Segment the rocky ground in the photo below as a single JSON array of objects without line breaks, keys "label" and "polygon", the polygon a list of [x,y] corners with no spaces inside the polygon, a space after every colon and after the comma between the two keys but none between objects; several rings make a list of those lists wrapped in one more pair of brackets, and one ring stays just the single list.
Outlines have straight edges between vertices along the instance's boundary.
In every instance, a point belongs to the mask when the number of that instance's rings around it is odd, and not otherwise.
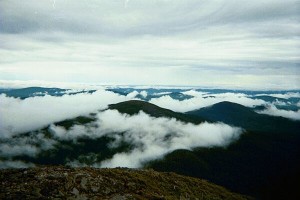
[{"label": "rocky ground", "polygon": [[151,199],[200,199],[216,200],[221,199],[247,199],[247,197],[230,192],[224,188],[208,182],[204,180],[178,175],[174,173],[163,173],[150,170],[140,170],[120,168],[112,169],[78,168],[70,168],[58,166],[47,167],[43,167],[23,169],[10,169],[0,170],[0,199],[108,199],[112,200]]}]

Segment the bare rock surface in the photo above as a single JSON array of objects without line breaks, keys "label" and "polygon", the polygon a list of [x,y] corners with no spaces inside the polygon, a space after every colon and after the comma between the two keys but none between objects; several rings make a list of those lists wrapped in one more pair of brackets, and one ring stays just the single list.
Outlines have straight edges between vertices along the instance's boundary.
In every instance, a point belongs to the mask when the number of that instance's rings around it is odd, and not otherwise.
[{"label": "bare rock surface", "polygon": [[172,173],[164,173],[151,170],[142,170],[122,168],[108,169],[82,168],[71,168],[60,166],[49,166],[24,169],[10,169],[0,170],[0,199],[99,199],[118,200],[149,199],[173,199],[199,199],[213,199],[211,200],[226,199],[230,200],[239,199],[246,199],[249,197],[230,192],[224,188],[200,179],[183,176]]}]

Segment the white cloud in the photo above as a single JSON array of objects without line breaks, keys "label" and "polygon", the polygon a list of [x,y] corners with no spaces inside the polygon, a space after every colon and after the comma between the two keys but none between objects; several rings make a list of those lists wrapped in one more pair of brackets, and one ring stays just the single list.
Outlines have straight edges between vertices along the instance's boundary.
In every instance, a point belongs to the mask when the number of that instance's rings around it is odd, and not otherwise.
[{"label": "white cloud", "polygon": [[282,98],[286,99],[293,98],[300,98],[300,93],[298,92],[289,92],[282,94],[278,93],[270,94],[260,94],[256,96],[266,95],[278,98]]},{"label": "white cloud", "polygon": [[[41,152],[56,148],[60,141],[66,140],[76,144],[78,138],[86,138],[95,139],[105,136],[115,138],[112,143],[107,144],[109,148],[116,148],[123,142],[129,143],[133,147],[129,152],[115,153],[112,158],[99,163],[95,161],[92,165],[96,167],[115,167],[119,166],[126,167],[141,167],[144,163],[154,159],[160,158],[171,151],[178,149],[190,149],[197,147],[225,146],[239,137],[242,132],[240,128],[233,127],[220,123],[213,124],[207,122],[197,125],[189,123],[184,123],[175,119],[161,117],[157,118],[152,117],[142,112],[132,116],[126,114],[122,114],[115,110],[107,110],[103,111],[98,111],[95,121],[84,125],[74,125],[67,130],[63,127],[52,124],[48,129],[53,138],[44,135],[43,131],[36,131],[32,132],[28,135],[19,135],[15,137],[11,134],[6,137],[1,139],[0,148],[0,156],[6,159],[10,159],[16,156],[24,155],[32,157],[38,156]],[[17,161],[4,160],[0,162],[0,167],[4,168],[13,167],[29,167],[33,165]],[[74,160],[69,162],[69,165],[83,166],[86,164]]]},{"label": "white cloud", "polygon": [[[225,124],[218,123],[218,124],[203,123],[198,125],[188,123],[188,124],[173,119],[165,118],[154,118],[142,112],[136,115],[130,116],[126,114],[121,114],[115,110],[108,110],[97,114],[98,119],[96,123],[98,128],[92,134],[84,131],[77,131],[82,135],[94,138],[101,137],[104,135],[117,139],[109,146],[114,147],[118,146],[120,142],[124,141],[133,145],[133,149],[129,152],[124,152],[115,154],[112,159],[105,160],[101,163],[95,163],[94,166],[103,167],[141,167],[143,163],[163,156],[167,153],[177,149],[191,149],[195,147],[225,146],[233,140],[237,139],[241,133],[241,129],[239,128],[231,127]],[[73,127],[74,129],[67,133],[62,133],[69,136],[68,140],[73,140],[81,136],[77,134],[73,134],[75,127]],[[65,140],[65,136],[58,133],[57,136],[61,136]],[[70,162],[70,164],[75,164],[79,162]],[[116,133],[124,133],[121,135]]]},{"label": "white cloud", "polygon": [[42,133],[40,132],[33,132],[28,135],[22,135],[19,137],[12,137],[8,138],[6,137],[5,139],[1,138],[0,143],[0,157],[5,158],[11,158],[15,156],[24,156],[35,157],[42,151],[46,151],[50,149],[53,149],[55,144],[57,144],[57,141],[49,138]]},{"label": "white cloud", "polygon": [[11,145],[7,144],[0,144],[0,156],[3,157],[9,157],[23,155],[28,155],[32,156],[37,154],[39,151],[36,146],[30,145],[26,144],[28,145],[21,144],[22,146],[17,145],[15,144]]},{"label": "white cloud", "polygon": [[146,94],[148,93],[144,90],[140,92],[140,96],[141,95],[145,98],[146,98],[148,94]]},{"label": "white cloud", "polygon": [[194,110],[213,105],[213,104],[218,103],[224,101],[228,101],[233,102],[249,107],[265,104],[266,102],[262,100],[258,99],[252,99],[248,97],[244,94],[231,93],[211,94],[207,94],[200,92],[192,91],[194,92],[187,92],[195,97],[193,98],[184,100],[180,101],[180,100],[173,99],[169,96],[166,95],[159,98],[155,98],[150,100],[150,103],[152,103],[161,107],[173,110],[174,111],[181,112],[185,112]]},{"label": "white cloud", "polygon": [[300,110],[296,111],[291,111],[275,108],[277,107],[273,105],[269,105],[267,108],[267,109],[261,111],[257,111],[259,112],[257,113],[264,114],[275,116],[279,116],[287,118],[294,120],[300,120]]},{"label": "white cloud", "polygon": [[189,95],[195,97],[204,97],[202,96],[208,93],[206,92],[201,92],[194,90],[188,90],[183,92],[182,93],[182,94]]},{"label": "white cloud", "polygon": [[[25,155],[33,157],[37,156],[40,152],[55,148],[54,146],[60,141],[68,141],[76,143],[78,138],[84,137],[93,139],[105,136],[116,139],[113,143],[108,144],[109,148],[117,148],[123,141],[133,144],[131,151],[127,152],[117,153],[111,158],[100,163],[95,162],[93,166],[100,167],[114,167],[118,166],[129,167],[141,167],[145,162],[161,157],[170,152],[176,149],[190,149],[197,147],[225,146],[239,137],[242,132],[240,128],[232,127],[225,124],[218,123],[214,124],[210,123],[204,123],[196,125],[162,117],[158,118],[154,118],[142,112],[136,115],[130,116],[126,114],[122,114],[115,110],[102,110],[109,104],[115,103],[132,99],[143,92],[134,91],[125,96],[120,95],[101,89],[92,94],[87,94],[67,95],[60,97],[55,97],[49,96],[28,98],[24,100],[8,97],[4,95],[0,95],[0,130],[1,134],[0,141],[0,157],[8,159],[18,155]],[[266,105],[265,101],[257,99],[253,99],[248,95],[240,93],[227,93],[215,94],[199,92],[195,90],[186,90],[184,94],[192,95],[193,98],[181,101],[173,99],[167,95],[151,100],[151,103],[177,111],[183,112],[207,106],[223,101],[229,101],[234,102],[251,107],[258,105]],[[96,113],[95,121],[84,125],[75,125],[67,130],[61,126],[57,126],[52,123],[66,119],[70,119],[82,115],[89,115],[91,112]],[[277,109],[274,105],[268,103],[269,107],[265,110],[259,112],[261,113],[276,116],[282,116],[291,119],[300,120],[300,111],[295,112]],[[41,131],[31,132],[29,136],[17,135],[20,133],[37,130],[50,124],[49,132],[53,135],[52,139],[45,137]],[[0,162],[0,167],[11,166],[27,166],[27,164],[22,162],[6,160]],[[82,165],[74,159],[68,164],[75,165]],[[289,93],[285,96],[295,96],[298,94],[291,94]],[[276,100],[275,104],[282,104],[284,103]],[[145,95],[147,91],[145,88]]]},{"label": "white cloud", "polygon": [[130,98],[131,99],[136,97],[139,93],[140,92],[134,91],[132,92],[127,94],[126,97]]},{"label": "white cloud", "polygon": [[48,96],[40,97],[34,97],[23,100],[2,95],[0,95],[0,112],[1,116],[0,121],[0,130],[1,134],[0,137],[7,137],[12,134],[12,135],[38,129],[46,126],[52,123],[61,121],[66,119],[70,119],[82,115],[87,115],[92,112],[96,112],[97,110],[106,108],[108,104],[117,103],[123,101],[129,100],[129,98],[104,90],[99,90],[91,94],[85,93],[74,95],[65,95],[61,97]]}]

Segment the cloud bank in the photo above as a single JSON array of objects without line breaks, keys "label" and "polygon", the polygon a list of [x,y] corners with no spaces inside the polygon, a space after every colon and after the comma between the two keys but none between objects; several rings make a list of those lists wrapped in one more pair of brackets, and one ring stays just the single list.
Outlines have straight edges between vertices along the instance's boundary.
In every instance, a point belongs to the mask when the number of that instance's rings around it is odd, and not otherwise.
[{"label": "cloud bank", "polygon": [[[51,125],[49,129],[55,141],[69,141],[76,143],[79,138],[86,138],[95,139],[105,137],[113,138],[112,142],[106,145],[112,149],[116,148],[123,143],[130,144],[131,149],[125,152],[115,153],[111,159],[93,163],[92,166],[97,167],[128,167],[135,168],[142,167],[146,162],[163,157],[164,155],[177,149],[191,149],[197,147],[203,147],[226,146],[231,142],[239,138],[240,134],[242,133],[242,129],[219,123],[214,124],[210,123],[204,123],[197,125],[181,122],[174,119],[166,118],[154,118],[142,112],[132,116],[126,114],[122,114],[115,110],[98,111],[95,121],[87,125],[74,125],[68,130],[60,126]],[[69,161],[69,165],[76,166],[85,166],[87,163],[81,163],[77,160]],[[28,146],[20,145],[18,150],[23,148],[27,150]],[[6,154],[7,157],[14,155],[17,151],[12,154]],[[20,154],[26,154],[26,152],[20,152]],[[83,157],[88,155],[80,155]],[[31,155],[34,156],[34,151]],[[21,141],[18,145],[22,144]]]},{"label": "cloud bank", "polygon": [[[142,112],[137,115],[132,116],[122,115],[116,111],[106,111],[98,115],[99,121],[99,127],[109,133],[112,132],[126,132],[122,137],[117,137],[114,143],[118,143],[122,141],[135,144],[134,149],[129,152],[118,153],[114,155],[112,159],[107,160],[100,163],[100,167],[115,167],[119,166],[124,167],[141,167],[143,163],[155,159],[160,158],[167,153],[177,149],[191,149],[195,147],[201,147],[224,146],[237,139],[241,133],[241,129],[232,127],[225,124],[217,124],[203,123],[199,125],[187,124],[181,122],[174,119],[162,118],[154,118]],[[116,126],[116,124],[123,124],[120,126]],[[113,119],[115,123],[111,123]]]},{"label": "cloud bank", "polygon": [[[105,136],[113,137],[115,141],[109,145],[116,148],[122,141],[133,145],[135,147],[129,152],[116,153],[112,158],[99,163],[96,163],[92,166],[99,167],[141,167],[143,163],[155,159],[160,158],[167,153],[177,149],[191,149],[195,147],[201,147],[224,146],[237,139],[242,132],[240,128],[231,127],[225,124],[219,123],[217,124],[203,123],[199,125],[187,124],[174,119],[164,118],[154,118],[142,112],[133,116],[122,114],[115,110],[108,110],[97,114],[96,128],[91,128],[80,126],[74,126],[70,131],[66,131],[64,128],[57,126],[52,126],[51,131],[57,138],[65,140],[73,140],[82,136],[93,138],[97,138]],[[79,163],[71,162],[72,165],[80,165]],[[116,133],[125,133],[123,134],[118,134]]]},{"label": "cloud bank", "polygon": [[268,105],[267,108],[261,111],[257,111],[259,112],[257,113],[264,114],[275,116],[279,116],[294,120],[300,120],[300,109],[297,110],[299,111],[294,111],[284,110],[276,108],[276,106],[272,105]]},{"label": "cloud bank", "polygon": [[[196,125],[162,117],[154,118],[142,112],[132,116],[122,114],[115,110],[103,110],[110,104],[135,99],[139,96],[148,97],[152,91],[144,88],[141,90],[132,90],[127,94],[121,95],[101,89],[91,94],[87,93],[82,93],[74,95],[66,95],[59,97],[52,96],[36,97],[31,97],[23,100],[0,95],[0,159],[0,167],[17,166],[15,167],[30,166],[35,164],[13,159],[19,156],[25,156],[35,158],[42,153],[57,149],[61,143],[66,142],[73,144],[78,144],[79,139],[87,138],[92,140],[107,137],[113,139],[106,144],[109,149],[113,150],[123,144],[130,144],[130,149],[122,152],[115,152],[110,159],[102,160],[95,160],[91,165],[97,167],[140,167],[147,162],[162,157],[166,154],[177,149],[192,149],[196,147],[204,147],[225,146],[238,139],[243,130],[220,123],[204,123]],[[190,110],[197,109],[223,101],[232,101],[250,107],[262,105],[267,108],[258,112],[265,114],[284,117],[295,120],[300,120],[299,109],[295,111],[279,109],[275,106],[290,106],[290,98],[299,106],[298,93],[274,94],[269,96],[286,97],[286,102],[277,99],[271,102],[253,98],[257,94],[235,93],[231,92],[219,93],[206,92],[185,89],[182,93],[193,97],[182,101],[171,98],[168,93],[163,92],[164,96],[150,99],[151,103],[176,111],[185,112]],[[83,115],[90,116],[89,113],[94,113],[92,122],[82,125],[74,124],[68,129],[53,123]],[[79,157],[68,161],[68,165],[83,166],[87,164],[80,161]],[[91,155],[84,154],[80,157],[87,157]],[[46,128],[47,131],[37,129]]]},{"label": "cloud bank", "polygon": [[5,96],[4,94],[0,95],[0,112],[1,116],[0,121],[0,137],[7,137],[7,136],[30,131],[42,128],[52,123],[61,121],[67,119],[71,119],[81,115],[87,115],[100,109],[100,110],[106,108],[108,104],[117,103],[131,99],[131,97],[122,96],[105,90],[98,90],[91,94],[85,93],[73,95],[65,95],[61,97],[48,96],[42,97],[34,97],[23,100]]},{"label": "cloud bank", "polygon": [[249,97],[249,96],[245,94],[235,93],[231,93],[211,94],[207,94],[202,92],[194,91],[196,90],[191,90],[183,93],[191,95],[194,97],[189,99],[183,100],[182,101],[174,99],[167,95],[157,98],[151,99],[150,102],[161,107],[170,109],[174,111],[181,112],[186,112],[194,110],[213,105],[214,104],[224,101],[228,101],[233,102],[249,107],[253,107],[259,105],[266,104],[266,102],[262,100],[258,99],[253,99]]},{"label": "cloud bank", "polygon": [[[107,105],[133,99],[140,99],[137,97],[148,97],[150,90],[144,89],[140,91],[133,90],[129,93],[125,95],[120,95],[104,89],[98,89],[95,93],[84,93],[73,95],[66,95],[59,97],[52,96],[38,97],[33,97],[22,100],[17,98],[8,97],[3,94],[0,95],[0,112],[1,116],[0,121],[0,137],[5,137],[38,129],[47,126],[52,123],[74,118],[83,115],[87,115],[98,110],[105,109]],[[169,92],[162,92],[163,96],[157,98],[154,92],[149,102],[164,108],[179,112],[185,112],[209,106],[224,101],[228,101],[240,104],[251,108],[257,106],[266,105],[267,109],[259,112],[265,114],[285,117],[292,119],[299,120],[299,107],[297,100],[299,97],[299,92],[276,93],[268,95],[272,97],[285,98],[287,102],[282,102],[281,100],[277,100],[270,102],[260,99],[255,99],[257,94],[251,95],[244,93],[231,93],[233,92],[217,93],[205,92],[194,90],[184,90],[180,93],[192,96],[192,98],[181,100],[172,98]],[[276,106],[283,106],[287,107],[294,104],[294,110],[283,110]],[[289,98],[294,98],[291,102]],[[264,96],[269,94],[260,94]]]}]

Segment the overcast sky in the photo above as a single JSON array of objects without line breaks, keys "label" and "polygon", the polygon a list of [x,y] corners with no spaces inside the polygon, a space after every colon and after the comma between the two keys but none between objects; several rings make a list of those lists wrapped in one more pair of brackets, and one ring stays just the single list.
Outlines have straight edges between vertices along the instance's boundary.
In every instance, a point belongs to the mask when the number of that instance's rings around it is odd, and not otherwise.
[{"label": "overcast sky", "polygon": [[178,85],[263,89],[291,89],[300,88],[300,0],[188,0],[22,0],[0,0],[0,80],[30,80],[66,82],[78,82],[103,84]]}]

